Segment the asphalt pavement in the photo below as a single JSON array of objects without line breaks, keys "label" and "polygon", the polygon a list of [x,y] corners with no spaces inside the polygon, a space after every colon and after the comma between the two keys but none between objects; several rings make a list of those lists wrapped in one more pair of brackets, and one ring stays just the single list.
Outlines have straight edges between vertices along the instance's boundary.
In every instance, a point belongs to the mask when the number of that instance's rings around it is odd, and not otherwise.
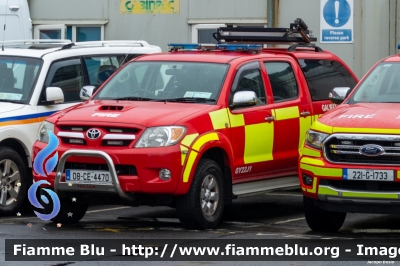
[{"label": "asphalt pavement", "polygon": [[[303,214],[302,197],[300,191],[284,191],[271,193],[255,197],[242,198],[235,200],[233,205],[225,212],[223,221],[217,229],[211,230],[187,230],[181,227],[175,209],[167,207],[91,206],[81,222],[69,225],[65,224],[58,225],[54,223],[41,220],[35,216],[29,208],[21,211],[19,215],[4,217],[0,217],[0,239],[45,239],[49,241],[56,239],[102,239],[149,240],[177,239],[184,240],[209,239],[213,240],[228,239],[263,239],[272,241],[277,240],[294,239],[316,243],[322,243],[327,240],[331,240],[339,244],[345,241],[355,239],[362,241],[369,239],[398,239],[400,235],[400,215],[348,214],[345,223],[338,233],[320,233],[312,232],[307,225]],[[202,265],[336,265],[367,265],[367,261],[348,262],[336,261],[314,261],[250,262],[233,261],[229,262],[211,261],[161,262],[157,261],[127,262],[108,262],[101,258],[90,261],[64,261],[16,262],[5,261],[5,241],[0,241],[0,265],[14,266],[39,265],[57,266],[70,265]],[[395,260],[390,265],[400,264]]]}]

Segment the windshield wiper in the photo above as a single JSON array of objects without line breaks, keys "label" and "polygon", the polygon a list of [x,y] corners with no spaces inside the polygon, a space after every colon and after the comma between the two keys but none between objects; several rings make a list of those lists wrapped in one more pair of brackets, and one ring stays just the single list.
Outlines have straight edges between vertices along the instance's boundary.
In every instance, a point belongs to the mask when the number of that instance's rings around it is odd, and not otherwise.
[{"label": "windshield wiper", "polygon": [[186,102],[190,103],[197,102],[213,102],[217,101],[215,99],[211,99],[198,97],[181,97],[183,98],[179,98],[163,99],[159,101],[174,102]]},{"label": "windshield wiper", "polygon": [[20,101],[16,100],[4,99],[0,99],[0,102],[8,102],[13,103],[24,104]]},{"label": "windshield wiper", "polygon": [[138,101],[148,101],[155,100],[151,98],[139,97],[134,96],[136,97],[129,96],[131,97],[124,97],[113,99],[116,100],[123,100]]}]

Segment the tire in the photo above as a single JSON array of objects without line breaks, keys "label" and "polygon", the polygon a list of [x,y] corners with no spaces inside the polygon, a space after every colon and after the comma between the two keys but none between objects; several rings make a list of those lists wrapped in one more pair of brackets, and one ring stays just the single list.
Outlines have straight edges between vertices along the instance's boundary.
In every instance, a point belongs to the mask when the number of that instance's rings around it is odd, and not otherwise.
[{"label": "tire", "polygon": [[303,196],[303,203],[305,211],[305,215],[306,221],[308,225],[313,231],[322,232],[335,232],[339,230],[343,224],[345,220],[346,216],[346,212],[336,212],[324,210],[319,207],[315,205],[313,200],[307,197]]},{"label": "tire", "polygon": [[201,159],[197,167],[189,192],[185,195],[177,198],[176,205],[180,222],[186,229],[208,229],[215,228],[220,221],[223,212],[224,204],[224,191],[222,175],[222,171],[216,162],[208,159]]},{"label": "tire", "polygon": [[32,180],[29,180],[30,175],[27,173],[27,169],[22,159],[18,153],[12,149],[7,147],[0,147],[0,216],[13,214],[14,215],[19,211],[27,197],[27,193],[28,187],[32,184]]},{"label": "tire", "polygon": [[70,195],[60,198],[60,210],[58,214],[53,218],[50,220],[56,223],[66,223],[66,224],[79,222],[83,217],[85,214],[87,210],[89,205],[87,199],[83,196]]}]

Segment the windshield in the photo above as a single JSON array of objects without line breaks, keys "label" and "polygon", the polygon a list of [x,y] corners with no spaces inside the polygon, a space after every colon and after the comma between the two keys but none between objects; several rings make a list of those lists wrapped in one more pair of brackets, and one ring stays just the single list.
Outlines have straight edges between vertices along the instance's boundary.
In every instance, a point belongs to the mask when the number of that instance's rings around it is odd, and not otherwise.
[{"label": "windshield", "polygon": [[227,64],[204,63],[194,62],[133,62],[128,64],[112,78],[108,82],[95,97],[94,99],[144,100],[165,101],[194,102],[212,103],[217,101],[228,68]]},{"label": "windshield", "polygon": [[374,67],[376,68],[372,71],[358,88],[357,90],[349,100],[348,103],[360,103],[374,102],[378,103],[399,102],[400,104],[400,63],[390,63],[384,62]]},{"label": "windshield", "polygon": [[36,80],[40,67],[42,63],[42,60],[33,58],[16,57],[8,56],[0,56],[0,101],[6,101],[22,103],[26,103],[30,96]]}]

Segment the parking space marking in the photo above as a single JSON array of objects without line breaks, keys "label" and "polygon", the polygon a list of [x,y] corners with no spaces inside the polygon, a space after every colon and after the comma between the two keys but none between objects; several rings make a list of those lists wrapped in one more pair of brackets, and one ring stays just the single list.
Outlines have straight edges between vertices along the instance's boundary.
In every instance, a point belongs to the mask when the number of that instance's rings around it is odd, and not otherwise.
[{"label": "parking space marking", "polygon": [[370,228],[372,229],[356,229],[350,230],[354,233],[386,233],[400,233],[400,230],[398,229],[376,229]]},{"label": "parking space marking", "polygon": [[303,220],[306,218],[304,217],[299,217],[301,218],[287,219],[289,220],[279,221],[271,224],[283,224],[292,222],[296,221]]},{"label": "parking space marking", "polygon": [[111,208],[96,210],[90,211],[85,212],[87,213],[94,213],[107,211],[116,210],[124,209],[129,208],[133,208],[130,206],[122,206],[124,207],[119,207]]},{"label": "parking space marking", "polygon": [[22,218],[18,217],[14,218],[9,217],[11,218],[6,218],[0,219],[0,222],[5,221],[11,221],[26,220],[31,219],[35,219],[38,217],[33,216],[31,217]]},{"label": "parking space marking", "polygon": [[267,193],[264,195],[277,196],[287,196],[298,197],[302,197],[304,196],[300,193],[301,194],[294,194],[278,193]]}]

